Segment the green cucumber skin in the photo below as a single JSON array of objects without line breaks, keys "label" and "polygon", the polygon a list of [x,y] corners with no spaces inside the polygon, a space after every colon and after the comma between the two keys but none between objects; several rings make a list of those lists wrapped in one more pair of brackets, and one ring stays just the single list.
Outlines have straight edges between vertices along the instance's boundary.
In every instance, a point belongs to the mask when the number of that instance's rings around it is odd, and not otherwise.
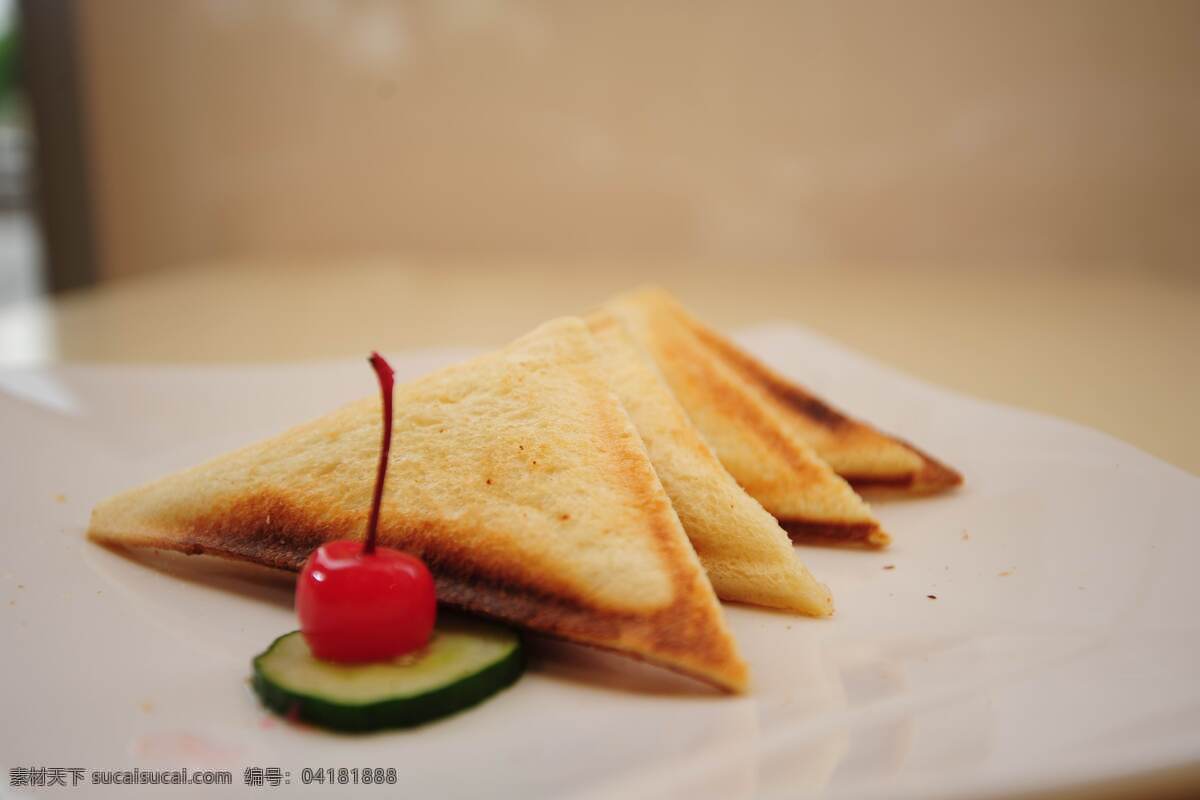
[{"label": "green cucumber skin", "polygon": [[335,703],[283,689],[265,676],[259,662],[289,633],[277,638],[264,652],[254,659],[252,686],[264,705],[282,716],[345,732],[361,733],[390,728],[408,728],[448,716],[473,706],[513,684],[523,673],[526,667],[525,648],[520,641],[509,655],[473,674],[448,685],[417,696],[357,705]]}]

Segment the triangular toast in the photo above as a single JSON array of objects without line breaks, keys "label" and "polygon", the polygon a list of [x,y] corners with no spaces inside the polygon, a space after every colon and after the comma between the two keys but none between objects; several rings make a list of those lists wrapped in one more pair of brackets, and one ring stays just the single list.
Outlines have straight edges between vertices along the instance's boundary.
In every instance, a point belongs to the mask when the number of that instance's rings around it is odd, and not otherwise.
[{"label": "triangular toast", "polygon": [[719,598],[781,608],[815,616],[830,616],[834,607],[828,589],[814,579],[797,557],[787,536],[774,518],[729,475],[669,389],[653,362],[631,337],[622,322],[606,311],[597,311],[586,319],[600,348],[605,373],[640,434],[655,469]]},{"label": "triangular toast", "polygon": [[676,397],[730,474],[775,517],[794,540],[803,542],[858,544],[883,548],[891,541],[865,503],[815,452],[786,428],[776,411],[734,370],[714,355],[680,318],[675,307],[656,291],[641,291],[615,297],[604,307],[624,322],[636,341],[652,356]]},{"label": "triangular toast", "polygon": [[665,292],[653,291],[658,298],[695,337],[742,377],[777,413],[787,429],[815,449],[819,456],[857,489],[876,490],[907,494],[928,494],[956,487],[962,483],[962,476],[957,471],[903,440],[889,435],[832,407],[825,401],[781,375],[691,316]]},{"label": "triangular toast", "polygon": [[[379,526],[380,543],[419,554],[433,571],[440,601],[564,639],[614,650],[662,665],[735,692],[746,688],[748,674],[710,586],[630,419],[601,372],[598,350],[582,319],[564,318],[544,325],[500,351],[396,388],[392,453]],[[379,447],[379,400],[363,400],[271,439],[109,499],[94,509],[88,536],[98,542],[212,554],[295,570],[322,541],[363,536]]]}]

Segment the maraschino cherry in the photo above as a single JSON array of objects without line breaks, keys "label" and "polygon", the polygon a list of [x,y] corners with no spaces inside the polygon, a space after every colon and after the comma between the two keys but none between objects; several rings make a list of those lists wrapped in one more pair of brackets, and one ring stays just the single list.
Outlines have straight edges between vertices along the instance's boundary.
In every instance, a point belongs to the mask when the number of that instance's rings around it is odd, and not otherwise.
[{"label": "maraschino cherry", "polygon": [[376,544],[378,522],[391,442],[393,371],[380,354],[372,352],[369,360],[377,375],[383,397],[383,439],[365,540],[336,540],[320,546],[310,555],[303,568],[296,589],[296,607],[303,635],[315,658],[336,662],[351,663],[388,660],[424,646],[430,638],[436,617],[436,599],[432,576],[420,558]]}]

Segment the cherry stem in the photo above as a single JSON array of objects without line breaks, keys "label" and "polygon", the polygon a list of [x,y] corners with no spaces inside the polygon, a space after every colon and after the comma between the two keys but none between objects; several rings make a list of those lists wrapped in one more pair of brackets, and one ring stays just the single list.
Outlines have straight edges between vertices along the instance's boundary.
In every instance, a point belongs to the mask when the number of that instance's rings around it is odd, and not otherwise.
[{"label": "cherry stem", "polygon": [[378,378],[382,396],[383,424],[382,443],[366,536],[362,552],[366,555],[374,554],[377,535],[377,529],[383,491],[388,465],[392,434],[393,419],[392,404],[393,397],[394,373],[387,361],[374,350],[368,359]]}]

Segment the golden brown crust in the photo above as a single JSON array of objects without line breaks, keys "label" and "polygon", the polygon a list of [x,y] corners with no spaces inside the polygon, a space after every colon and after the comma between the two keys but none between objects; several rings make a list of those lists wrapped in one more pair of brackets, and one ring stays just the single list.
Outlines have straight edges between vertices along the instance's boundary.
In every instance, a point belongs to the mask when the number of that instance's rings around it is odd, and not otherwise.
[{"label": "golden brown crust", "polygon": [[756,383],[797,413],[832,431],[861,424],[838,411],[821,399],[781,377],[771,369],[716,332],[685,317],[683,322],[701,342],[714,351],[728,364],[749,380]]},{"label": "golden brown crust", "polygon": [[904,446],[923,460],[921,470],[892,478],[882,476],[848,475],[844,476],[855,488],[870,492],[875,495],[891,492],[906,495],[934,494],[956,488],[963,484],[963,477],[958,471],[908,442],[896,437],[890,437],[896,442]]},{"label": "golden brown crust", "polygon": [[[659,328],[660,356],[665,359],[685,362],[707,389],[706,397],[730,419],[736,421],[754,434],[755,439],[781,459],[794,474],[801,475],[809,474],[818,479],[816,465],[797,450],[795,442],[783,432],[775,421],[767,417],[761,407],[748,401],[746,396],[717,375],[711,364],[702,358],[697,358],[676,338],[670,335],[669,328],[655,321]],[[753,494],[756,487],[745,487]]]},{"label": "golden brown crust", "polygon": [[653,357],[676,396],[730,475],[774,517],[812,523],[815,527],[831,525],[878,525],[870,509],[801,436],[792,431],[769,397],[711,350],[694,332],[683,311],[667,294],[651,290],[619,296],[605,306],[624,321],[643,348]]},{"label": "golden brown crust", "polygon": [[[381,545],[401,549],[422,557],[434,575],[438,598],[447,604],[563,639],[630,655],[690,676],[727,691],[744,691],[747,678],[744,664],[727,673],[701,672],[681,662],[697,658],[713,664],[741,663],[724,641],[706,635],[712,623],[683,569],[672,569],[676,590],[672,604],[648,614],[600,608],[586,600],[568,584],[557,580],[548,567],[530,559],[507,559],[457,546],[454,530],[431,521],[397,526],[381,519],[378,536]],[[310,553],[324,542],[347,537],[347,532],[361,528],[360,518],[334,518],[318,523],[283,493],[266,493],[241,498],[189,521],[185,535],[135,538],[91,528],[88,537],[104,544],[176,551],[191,555],[205,554],[298,572]],[[649,652],[634,652],[613,644],[629,639],[649,645]]]},{"label": "golden brown crust", "polygon": [[856,488],[886,489],[901,493],[933,493],[959,486],[963,480],[960,473],[907,442],[883,432],[868,424],[850,417],[830,406],[827,402],[785,378],[716,332],[684,316],[682,320],[695,336],[748,381],[757,385],[778,403],[793,413],[837,435],[845,436],[851,433],[865,433],[882,438],[909,451],[920,459],[922,465],[915,471],[863,474],[839,473]]},{"label": "golden brown crust", "polygon": [[[652,540],[670,577],[675,602],[648,617],[628,618],[627,623],[640,629],[646,641],[654,642],[654,651],[693,657],[698,655],[706,663],[726,664],[731,672],[741,671],[741,687],[725,684],[724,689],[743,689],[747,678],[746,667],[730,646],[730,640],[705,635],[714,622],[706,612],[712,604],[712,588],[705,580],[697,581],[696,558],[686,539],[675,535],[674,529],[681,530],[678,520],[644,450],[639,451],[635,459],[626,451],[613,447],[609,451],[612,474],[622,482],[637,507],[649,510],[647,517],[653,531]],[[595,419],[609,441],[619,441],[632,424],[620,404],[596,402]],[[607,384],[595,386],[595,397],[603,397],[607,389]]]},{"label": "golden brown crust", "polygon": [[[597,641],[586,641],[578,634],[580,618],[599,636],[611,635],[619,625],[618,617],[609,616],[598,622],[585,607],[566,598],[550,595],[543,585],[532,589],[515,587],[503,581],[468,581],[446,577],[442,574],[435,577],[438,602],[487,618],[536,630],[540,635],[613,653],[667,669],[727,693],[744,692],[748,685],[748,675],[744,670],[738,683],[683,667],[675,663]],[[327,540],[308,535],[316,544],[302,555],[302,547],[255,547],[249,538],[239,538],[231,543],[204,543],[161,536],[132,538],[127,535],[115,535],[92,527],[87,533],[88,538],[104,546],[120,549],[133,548],[175,552],[190,556],[201,555],[256,564],[293,572],[300,570],[309,552]],[[398,543],[380,531],[381,542],[386,546],[399,547]],[[665,615],[669,612],[665,610],[654,616]]]},{"label": "golden brown crust", "polygon": [[795,543],[814,545],[832,545],[878,549],[886,548],[891,542],[891,536],[876,524],[832,524],[799,520],[790,520],[784,519],[779,522]]},{"label": "golden brown crust", "polygon": [[773,516],[739,486],[691,420],[652,357],[639,344],[624,322],[608,309],[594,310],[586,320],[602,351],[605,374],[645,444],[653,466],[716,591],[722,599],[765,605],[823,617],[833,612],[829,590],[814,579],[795,554],[787,536]]}]

